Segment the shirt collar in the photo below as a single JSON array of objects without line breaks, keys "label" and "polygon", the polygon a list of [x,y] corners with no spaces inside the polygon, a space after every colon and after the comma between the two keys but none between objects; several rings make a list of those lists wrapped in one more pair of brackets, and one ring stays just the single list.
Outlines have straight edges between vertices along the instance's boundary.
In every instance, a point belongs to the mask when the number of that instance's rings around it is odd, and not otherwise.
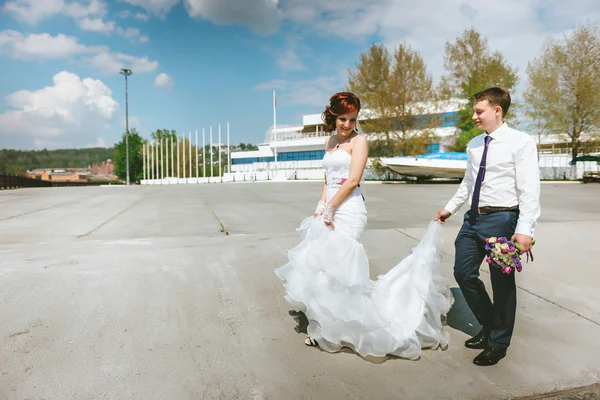
[{"label": "shirt collar", "polygon": [[500,127],[493,131],[490,135],[494,141],[498,141],[502,139],[503,136],[505,136],[504,133],[508,130],[508,126],[505,121]]}]

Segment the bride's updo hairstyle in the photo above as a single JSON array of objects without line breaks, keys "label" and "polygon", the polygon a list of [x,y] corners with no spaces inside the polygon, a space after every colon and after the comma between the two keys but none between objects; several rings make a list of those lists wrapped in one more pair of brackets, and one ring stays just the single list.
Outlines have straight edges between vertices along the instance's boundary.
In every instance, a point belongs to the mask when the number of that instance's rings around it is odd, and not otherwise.
[{"label": "bride's updo hairstyle", "polygon": [[359,112],[361,108],[360,99],[350,92],[340,92],[333,95],[330,99],[330,103],[322,114],[322,119],[325,124],[324,130],[327,132],[333,132],[336,128],[336,121],[337,117],[355,111]]}]

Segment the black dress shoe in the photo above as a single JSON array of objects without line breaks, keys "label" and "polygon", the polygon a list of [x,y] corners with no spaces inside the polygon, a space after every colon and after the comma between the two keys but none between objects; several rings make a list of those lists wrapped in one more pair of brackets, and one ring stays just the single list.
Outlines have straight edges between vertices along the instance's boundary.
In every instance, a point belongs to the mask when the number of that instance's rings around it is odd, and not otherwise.
[{"label": "black dress shoe", "polygon": [[489,332],[485,329],[482,329],[477,335],[466,341],[465,340],[465,345],[467,348],[476,349],[482,349],[486,348],[488,341]]},{"label": "black dress shoe", "polygon": [[497,364],[500,360],[506,356],[506,348],[498,348],[486,347],[483,352],[480,353],[473,361],[473,363],[479,366],[489,366]]}]

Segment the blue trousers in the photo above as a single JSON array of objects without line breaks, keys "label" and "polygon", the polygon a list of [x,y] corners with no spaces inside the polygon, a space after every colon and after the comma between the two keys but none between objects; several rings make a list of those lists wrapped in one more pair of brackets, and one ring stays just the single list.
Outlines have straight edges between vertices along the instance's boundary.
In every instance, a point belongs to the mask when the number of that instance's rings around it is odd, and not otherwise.
[{"label": "blue trousers", "polygon": [[516,293],[515,272],[508,274],[502,273],[499,268],[490,267],[493,296],[493,303],[487,292],[483,283],[479,278],[479,269],[486,256],[485,245],[485,238],[493,236],[511,238],[515,231],[519,212],[515,211],[504,211],[483,215],[478,215],[469,210],[465,215],[464,221],[455,241],[455,253],[454,276],[470,308],[479,322],[489,333],[488,346],[496,348],[507,348],[510,344],[515,321],[516,305]]}]

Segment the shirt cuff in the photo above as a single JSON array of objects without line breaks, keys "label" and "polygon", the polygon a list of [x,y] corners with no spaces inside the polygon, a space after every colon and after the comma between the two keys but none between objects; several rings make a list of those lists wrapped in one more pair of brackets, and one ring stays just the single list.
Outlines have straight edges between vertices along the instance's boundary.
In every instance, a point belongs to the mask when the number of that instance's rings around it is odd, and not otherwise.
[{"label": "shirt cuff", "polygon": [[534,227],[529,223],[525,221],[518,221],[517,224],[515,231],[516,234],[522,234],[533,238],[534,232]]},{"label": "shirt cuff", "polygon": [[461,208],[462,204],[463,203],[459,204],[458,205],[451,201],[443,208],[452,214],[453,215]]}]

